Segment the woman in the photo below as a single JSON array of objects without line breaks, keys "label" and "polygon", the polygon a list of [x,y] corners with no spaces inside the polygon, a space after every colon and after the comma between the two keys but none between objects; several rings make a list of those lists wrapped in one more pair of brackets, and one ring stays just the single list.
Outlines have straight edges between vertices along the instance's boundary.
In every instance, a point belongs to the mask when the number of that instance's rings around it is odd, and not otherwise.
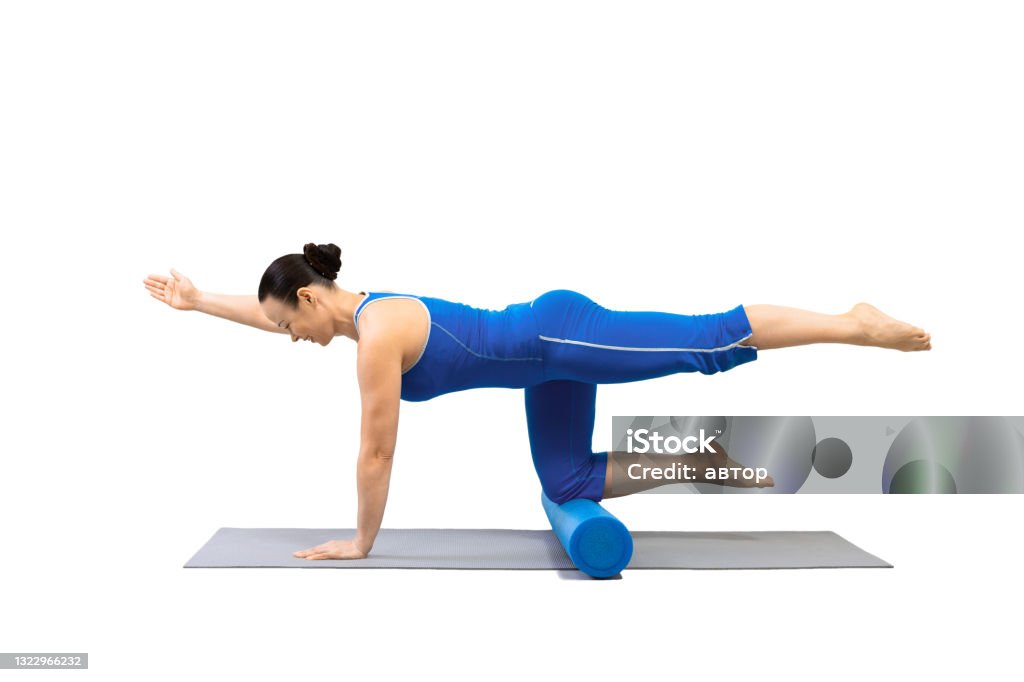
[{"label": "woman", "polygon": [[[674,482],[656,479],[631,481],[624,472],[634,455],[591,451],[597,384],[630,382],[682,372],[716,373],[756,359],[758,351],[816,343],[843,343],[911,351],[930,350],[930,335],[921,329],[889,317],[867,303],[859,303],[843,314],[831,315],[772,305],[738,306],[724,313],[685,315],[663,312],[609,310],[573,290],[554,290],[496,312],[436,298],[391,292],[350,292],[334,284],[341,266],[339,246],[306,244],[302,253],[285,255],[272,262],[263,275],[257,295],[239,296],[203,293],[173,268],[170,277],[150,275],[143,281],[152,296],[178,310],[195,310],[326,347],[336,335],[357,340],[357,372],[361,398],[361,442],[357,465],[358,517],[355,538],[328,542],[293,554],[306,559],[356,559],[368,556],[381,524],[386,502],[397,433],[400,400],[423,401],[446,393],[480,387],[525,388],[526,415],[533,460],[545,494],[557,504],[578,497],[599,500]],[[693,467],[699,481],[707,468],[738,466],[718,443],[713,454],[700,454],[704,467]],[[712,482],[738,486],[773,486],[771,476],[760,482],[739,478]]]}]

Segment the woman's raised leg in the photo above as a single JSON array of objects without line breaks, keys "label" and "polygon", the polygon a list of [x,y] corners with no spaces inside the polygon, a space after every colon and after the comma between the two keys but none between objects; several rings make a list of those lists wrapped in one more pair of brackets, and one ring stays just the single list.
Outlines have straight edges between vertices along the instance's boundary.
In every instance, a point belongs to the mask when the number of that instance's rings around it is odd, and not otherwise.
[{"label": "woman's raised leg", "polygon": [[838,343],[889,348],[905,351],[931,350],[930,335],[919,327],[894,319],[868,303],[858,303],[849,311],[839,314],[823,314],[800,309],[775,305],[759,304],[744,306],[753,334],[741,343],[763,350],[818,343]]},{"label": "woman's raised leg", "polygon": [[547,378],[554,380],[567,380],[593,384],[622,383],[656,378],[682,372],[717,373],[757,359],[757,349],[740,344],[753,335],[742,305],[720,313],[688,315],[657,311],[607,309],[582,294],[569,290],[553,290],[539,297],[531,304],[535,317]]}]

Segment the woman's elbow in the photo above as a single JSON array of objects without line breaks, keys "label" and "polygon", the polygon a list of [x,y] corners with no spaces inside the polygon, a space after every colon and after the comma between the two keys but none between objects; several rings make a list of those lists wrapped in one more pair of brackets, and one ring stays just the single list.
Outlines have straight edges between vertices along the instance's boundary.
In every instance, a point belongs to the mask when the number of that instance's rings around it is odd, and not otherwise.
[{"label": "woman's elbow", "polygon": [[394,448],[383,446],[367,446],[362,449],[361,457],[370,461],[376,461],[389,462],[393,460],[394,456]]}]

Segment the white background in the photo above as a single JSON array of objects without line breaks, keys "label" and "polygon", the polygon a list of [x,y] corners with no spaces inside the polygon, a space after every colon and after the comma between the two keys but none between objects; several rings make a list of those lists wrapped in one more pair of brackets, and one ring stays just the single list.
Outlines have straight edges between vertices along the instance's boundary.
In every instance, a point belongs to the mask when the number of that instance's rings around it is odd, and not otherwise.
[{"label": "white background", "polygon": [[[609,308],[698,313],[767,302],[838,314],[862,299],[932,332],[932,352],[910,353],[832,344],[761,352],[757,362],[711,377],[695,374],[600,388],[595,449],[608,446],[612,414],[897,415],[1020,414],[1020,253],[1024,42],[1021,9],[1010,2],[470,2],[20,2],[0,7],[0,225],[2,229],[3,419],[0,651],[88,651],[94,679],[130,679],[156,669],[188,676],[366,678],[437,671],[452,679],[498,678],[783,675],[796,679],[992,674],[1019,661],[1016,632],[994,622],[1020,615],[1019,496],[638,495],[605,503],[630,529],[717,530],[829,529],[896,565],[892,570],[634,571],[615,581],[569,581],[550,571],[186,570],[181,567],[219,527],[352,527],[358,403],[352,342],[340,337],[326,348],[164,306],[148,296],[141,279],[174,266],[207,291],[253,294],[268,263],[310,241],[341,245],[345,289],[407,291],[498,309],[561,286],[583,292]],[[403,405],[386,527],[545,528],[519,391],[487,388]]]}]

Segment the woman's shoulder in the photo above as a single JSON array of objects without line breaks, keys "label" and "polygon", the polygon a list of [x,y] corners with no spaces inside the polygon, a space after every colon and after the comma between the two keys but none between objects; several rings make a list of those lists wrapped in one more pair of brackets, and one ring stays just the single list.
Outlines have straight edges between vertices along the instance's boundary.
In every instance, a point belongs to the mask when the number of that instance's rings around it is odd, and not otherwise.
[{"label": "woman's shoulder", "polygon": [[[388,326],[392,326],[389,322],[394,322],[396,327],[400,328],[424,314],[425,305],[420,296],[408,293],[382,290],[367,291],[364,298],[357,307],[354,316],[354,322],[357,332],[371,320],[379,320]],[[387,304],[371,305],[383,301]],[[425,313],[429,315],[429,310]]]}]

